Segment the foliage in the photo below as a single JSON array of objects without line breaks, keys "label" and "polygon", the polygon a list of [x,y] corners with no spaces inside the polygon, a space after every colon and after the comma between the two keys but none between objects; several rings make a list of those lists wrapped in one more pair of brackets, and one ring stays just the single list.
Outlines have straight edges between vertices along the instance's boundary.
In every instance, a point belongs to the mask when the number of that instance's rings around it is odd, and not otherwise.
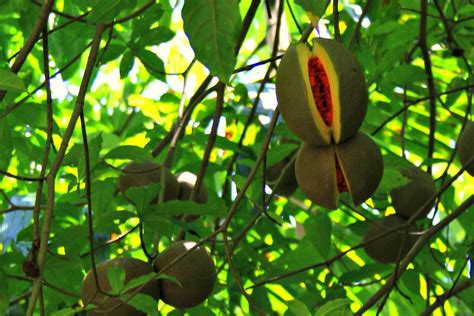
[{"label": "foliage", "polygon": [[[366,305],[370,316],[380,309],[383,315],[415,315],[439,306],[434,315],[466,315],[474,313],[473,294],[469,270],[472,265],[474,221],[472,209],[473,179],[463,172],[454,148],[463,125],[472,118],[474,7],[466,0],[335,1],[323,6],[324,1],[179,0],[167,1],[5,0],[0,5],[0,315],[8,313],[53,315],[71,315],[82,308],[79,297],[82,278],[91,267],[91,244],[96,262],[123,255],[145,260],[167,247],[180,234],[186,233],[186,239],[202,240],[211,251],[219,271],[213,294],[204,304],[186,311],[193,315],[243,314],[256,313],[294,315],[350,315]],[[278,162],[295,148],[278,144],[281,137],[297,139],[277,117],[274,78],[279,59],[290,44],[316,36],[340,39],[354,53],[364,69],[369,91],[369,110],[361,130],[371,136],[383,150],[385,174],[376,194],[359,207],[352,207],[348,197],[333,212],[308,203],[300,189],[292,197],[274,196],[263,190],[265,168],[259,164]],[[407,182],[399,170],[408,164],[420,165],[434,177],[440,197],[428,217],[418,222],[428,238],[396,275],[396,287],[386,282],[398,266],[374,263],[359,246],[371,221],[394,212],[389,195],[390,190]],[[148,207],[146,202],[162,189],[160,184],[129,190],[125,199],[116,188],[120,168],[133,159],[165,162],[173,173],[188,171],[200,174],[209,192],[209,203],[204,205],[188,201],[173,201]],[[130,298],[130,304],[149,314],[180,315],[179,311],[140,293]],[[182,215],[201,215],[197,221],[179,220]],[[116,290],[128,286],[117,281]]]}]

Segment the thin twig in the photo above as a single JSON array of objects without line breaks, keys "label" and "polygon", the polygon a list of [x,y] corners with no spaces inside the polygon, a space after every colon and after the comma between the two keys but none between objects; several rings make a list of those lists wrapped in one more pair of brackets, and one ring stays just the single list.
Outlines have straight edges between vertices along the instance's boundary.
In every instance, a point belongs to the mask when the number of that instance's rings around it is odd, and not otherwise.
[{"label": "thin twig", "polygon": [[[430,54],[428,49],[427,42],[427,14],[428,0],[421,0],[421,9],[419,37],[418,44],[421,50],[423,58],[428,88],[429,100],[430,107],[429,114],[430,112],[429,121],[429,137],[427,158],[432,159],[434,154],[436,126],[436,97],[435,99],[436,91],[432,70]],[[428,173],[432,174],[431,173],[431,164],[427,168]]]},{"label": "thin twig", "polygon": [[104,28],[104,24],[98,24],[97,26],[88,60],[75,104],[74,109],[65,132],[57,155],[52,165],[46,180],[48,189],[48,193],[46,207],[43,219],[43,225],[41,235],[41,241],[38,254],[38,265],[40,272],[40,276],[34,279],[33,288],[27,311],[27,316],[33,315],[41,284],[41,279],[47,251],[50,230],[54,206],[55,180],[69,144],[74,128],[83,109],[85,97],[92,77],[93,68],[100,46],[100,42]]}]

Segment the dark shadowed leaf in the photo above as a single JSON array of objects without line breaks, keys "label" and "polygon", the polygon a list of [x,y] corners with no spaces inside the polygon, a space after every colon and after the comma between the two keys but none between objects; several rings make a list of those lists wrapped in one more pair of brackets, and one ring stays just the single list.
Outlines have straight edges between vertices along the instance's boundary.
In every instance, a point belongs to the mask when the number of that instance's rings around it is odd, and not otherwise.
[{"label": "dark shadowed leaf", "polygon": [[239,6],[236,0],[221,1],[217,0],[186,0],[182,12],[185,32],[196,55],[197,59],[209,68],[212,74],[218,76],[220,80],[227,83],[236,63],[236,58],[234,52],[236,43],[241,27],[241,20]]}]

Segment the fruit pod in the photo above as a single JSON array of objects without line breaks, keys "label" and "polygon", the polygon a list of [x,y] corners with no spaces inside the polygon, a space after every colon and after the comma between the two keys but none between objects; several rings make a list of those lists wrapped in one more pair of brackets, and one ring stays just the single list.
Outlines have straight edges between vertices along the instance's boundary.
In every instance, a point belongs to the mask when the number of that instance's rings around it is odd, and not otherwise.
[{"label": "fruit pod", "polygon": [[[175,175],[180,187],[179,194],[179,200],[188,201],[191,196],[192,191],[197,180],[197,176],[190,172],[182,172]],[[202,182],[200,189],[195,198],[195,202],[202,204],[206,204],[208,200],[208,192],[204,182]]]},{"label": "fruit pod", "polygon": [[[407,219],[408,219],[424,205],[430,198],[436,194],[436,189],[435,184],[431,176],[417,167],[413,166],[406,168],[402,168],[400,171],[402,175],[408,178],[410,182],[401,187],[393,189],[390,193],[393,207],[395,208],[397,214]],[[416,218],[416,219],[420,219],[426,216],[436,201],[434,201],[425,206]]]},{"label": "fruit pod", "polygon": [[[376,261],[382,263],[396,263],[398,259],[403,259],[417,240],[418,236],[414,234],[417,230],[416,225],[411,225],[408,230],[408,234],[406,234],[406,228],[400,227],[406,223],[406,220],[397,215],[390,215],[377,221],[370,226],[363,240],[365,244],[363,248],[367,255]],[[381,236],[387,233],[391,230],[396,228],[400,228],[382,237]]]},{"label": "fruit pod", "polygon": [[[122,174],[118,177],[118,185],[121,192],[126,197],[126,192],[129,188],[134,187],[146,186],[153,183],[160,183],[161,175],[161,166],[153,162],[131,162],[124,166]],[[179,185],[173,174],[165,167],[165,179],[166,185],[164,201],[166,201],[178,199],[179,191]],[[156,203],[158,200],[158,196],[153,202],[151,203]]]},{"label": "fruit pod", "polygon": [[293,194],[296,190],[298,186],[296,179],[295,170],[295,161],[294,157],[295,153],[294,153],[284,158],[284,159],[279,162],[267,168],[266,172],[267,184],[274,190],[276,194],[284,196],[289,196]]},{"label": "fruit pod", "polygon": [[329,145],[332,141],[339,143],[355,135],[362,123],[367,111],[368,99],[368,94],[363,71],[356,59],[346,47],[334,40],[318,38],[313,41],[314,46],[312,52],[306,44],[300,43],[289,48],[280,63],[276,77],[276,92],[279,108],[288,128],[304,141],[309,144],[318,146]]},{"label": "fruit pod", "polygon": [[383,159],[377,144],[368,136],[359,132],[353,137],[340,144],[331,146],[313,146],[306,144],[302,146],[297,155],[295,170],[298,184],[307,197],[316,204],[329,209],[337,209],[340,192],[348,192],[354,205],[359,205],[373,194],[381,180],[383,172]]},{"label": "fruit pod", "polygon": [[474,122],[468,122],[464,129],[461,133],[459,137],[458,146],[458,151],[460,160],[463,167],[466,167],[466,171],[472,176],[474,176],[474,161],[467,166],[470,160],[474,158]]},{"label": "fruit pod", "polygon": [[[172,265],[166,270],[163,273],[174,277],[180,284],[165,279],[161,280],[160,297],[163,302],[176,308],[188,308],[199,305],[207,299],[213,291],[216,275],[216,269],[212,258],[204,246],[200,246]],[[174,260],[194,247],[197,243],[190,241],[180,241],[174,243],[157,257],[154,263],[155,268],[160,271]]]},{"label": "fruit pod", "polygon": [[[139,311],[130,305],[124,304],[119,305],[122,302],[119,297],[107,297],[99,292],[96,286],[95,280],[91,268],[86,275],[82,283],[81,290],[81,298],[84,304],[93,304],[98,307],[87,311],[89,316],[103,315],[126,316],[141,316],[146,314]],[[113,268],[122,268],[125,272],[125,284],[131,280],[154,272],[152,266],[141,260],[133,258],[118,258],[99,263],[97,266],[96,265],[100,290],[107,293],[111,291],[112,287],[108,279],[108,269]],[[159,285],[155,282],[151,282],[141,289],[139,293],[149,295],[158,300],[159,298]],[[108,312],[107,310],[117,305],[120,306]],[[136,289],[132,289],[127,292],[132,292]]]}]

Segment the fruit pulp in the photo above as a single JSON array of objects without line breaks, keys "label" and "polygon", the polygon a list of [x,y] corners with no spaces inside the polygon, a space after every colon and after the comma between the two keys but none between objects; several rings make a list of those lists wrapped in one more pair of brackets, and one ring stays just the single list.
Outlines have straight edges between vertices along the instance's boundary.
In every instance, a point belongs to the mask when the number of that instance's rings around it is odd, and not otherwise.
[{"label": "fruit pulp", "polygon": [[323,65],[318,57],[313,57],[308,60],[308,67],[309,79],[314,100],[315,100],[316,106],[324,122],[327,126],[331,126],[333,118],[333,108],[331,98],[331,92],[328,77]]}]

